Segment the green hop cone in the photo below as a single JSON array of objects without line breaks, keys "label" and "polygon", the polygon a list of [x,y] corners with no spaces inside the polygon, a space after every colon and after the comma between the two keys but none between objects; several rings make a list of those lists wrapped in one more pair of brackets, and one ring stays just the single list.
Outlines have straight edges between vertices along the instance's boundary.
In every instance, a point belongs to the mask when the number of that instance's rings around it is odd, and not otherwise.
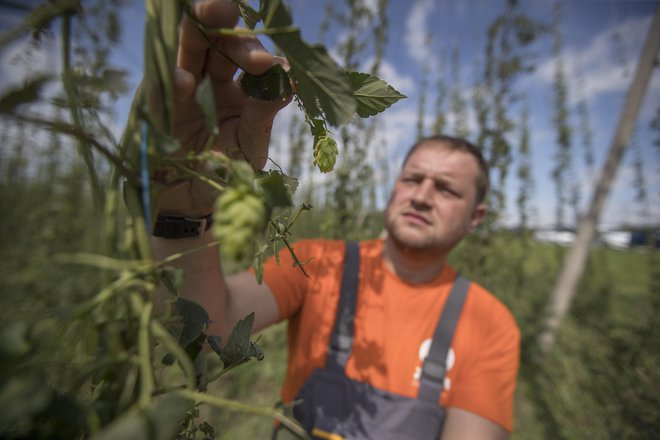
[{"label": "green hop cone", "polygon": [[337,145],[334,139],[328,136],[323,136],[316,139],[314,150],[314,163],[322,173],[327,173],[333,170],[338,153]]},{"label": "green hop cone", "polygon": [[217,198],[213,218],[213,225],[212,230],[214,237],[220,241],[220,247],[223,255],[232,259],[241,261],[251,253],[253,238],[262,231],[265,223],[266,210],[262,198],[253,191],[243,185],[237,188],[229,187]]}]

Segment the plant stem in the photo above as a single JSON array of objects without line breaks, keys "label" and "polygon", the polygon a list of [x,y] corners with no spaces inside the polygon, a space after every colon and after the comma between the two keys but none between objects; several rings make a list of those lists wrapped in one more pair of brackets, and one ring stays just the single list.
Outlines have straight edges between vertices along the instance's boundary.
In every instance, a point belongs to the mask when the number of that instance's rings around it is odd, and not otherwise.
[{"label": "plant stem", "polygon": [[154,335],[179,362],[182,369],[188,381],[188,386],[191,390],[196,388],[196,374],[193,364],[187,354],[165,328],[157,321],[152,320],[150,326],[151,330]]},{"label": "plant stem", "polygon": [[253,406],[211,395],[204,393],[196,392],[188,390],[180,390],[175,393],[187,399],[195,400],[197,402],[206,403],[216,407],[274,418],[283,424],[295,434],[302,438],[308,438],[307,432],[295,422],[286,416],[280,411],[274,408]]},{"label": "plant stem", "polygon": [[12,114],[17,120],[43,126],[63,134],[69,135],[73,137],[80,143],[85,143],[94,148],[113,164],[119,171],[121,175],[127,178],[130,182],[136,186],[140,185],[138,178],[132,170],[126,167],[125,162],[120,158],[115,155],[107,148],[93,137],[87,133],[79,126],[69,124],[63,121],[53,121],[31,116]]},{"label": "plant stem", "polygon": [[[62,16],[62,26],[61,30],[62,48],[61,56],[62,66],[62,76],[64,88],[67,98],[70,115],[74,125],[80,132],[85,132],[79,110],[75,87],[72,80],[71,59],[71,21],[72,13],[67,13]],[[101,198],[103,194],[95,169],[91,152],[87,145],[78,138],[78,149],[87,167],[94,197],[97,207],[101,206]]]},{"label": "plant stem", "polygon": [[183,251],[178,253],[172,254],[161,260],[155,263],[155,267],[160,267],[168,263],[172,262],[176,260],[203,250],[209,248],[219,245],[219,239],[211,242],[204,245]]},{"label": "plant stem", "polygon": [[140,390],[138,402],[137,404],[139,408],[144,409],[148,406],[152,396],[154,385],[151,357],[150,330],[151,317],[153,308],[153,303],[149,302],[144,302],[138,293],[133,292],[130,297],[131,304],[140,317],[140,321],[138,335],[138,351],[140,362]]},{"label": "plant stem", "polygon": [[165,163],[172,165],[181,171],[204,182],[218,190],[221,191],[225,189],[222,185],[206,176],[192,170],[174,161],[169,160],[165,160]]}]

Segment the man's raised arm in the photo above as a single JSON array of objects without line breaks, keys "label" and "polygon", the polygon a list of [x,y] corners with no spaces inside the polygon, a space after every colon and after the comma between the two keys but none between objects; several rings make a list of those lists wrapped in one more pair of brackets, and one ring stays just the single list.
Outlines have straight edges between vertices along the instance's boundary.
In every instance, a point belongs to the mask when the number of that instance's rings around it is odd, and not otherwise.
[{"label": "man's raised arm", "polygon": [[[251,36],[203,35],[192,19],[186,16],[181,23],[177,69],[174,81],[175,116],[174,135],[181,143],[183,149],[177,155],[203,151],[209,138],[203,111],[195,100],[195,91],[200,82],[207,77],[212,82],[217,108],[219,134],[215,138],[211,150],[226,154],[232,158],[244,158],[256,169],[262,168],[266,162],[273,118],[291,99],[263,101],[248,97],[235,80],[238,69],[257,75],[263,73],[275,64],[285,61],[267,52],[256,38]],[[212,322],[209,334],[227,335],[237,320],[255,311],[255,331],[278,319],[278,309],[270,290],[265,284],[259,286],[253,276],[245,274],[227,279],[223,275],[217,249],[213,247],[191,254],[176,261],[176,265],[185,271],[181,296],[196,302],[206,308]],[[167,183],[159,199],[160,214],[180,218],[202,218],[212,213],[217,191],[199,180],[190,178],[170,179],[165,176]],[[236,4],[228,0],[214,0],[193,5],[195,14],[201,23],[212,28],[234,28],[239,16]],[[202,237],[169,239],[153,237],[152,244],[155,256],[158,260],[174,253],[183,252],[208,244],[213,239],[207,231]],[[210,49],[209,41],[217,48]]]}]

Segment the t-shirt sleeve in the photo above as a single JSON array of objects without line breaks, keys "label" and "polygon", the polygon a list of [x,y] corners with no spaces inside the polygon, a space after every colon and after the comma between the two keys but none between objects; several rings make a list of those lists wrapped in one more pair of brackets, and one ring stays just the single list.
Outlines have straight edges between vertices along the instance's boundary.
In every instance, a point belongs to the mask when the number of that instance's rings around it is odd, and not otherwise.
[{"label": "t-shirt sleeve", "polygon": [[284,320],[290,318],[298,311],[302,304],[310,283],[317,270],[318,260],[322,250],[322,244],[316,240],[303,240],[295,243],[292,247],[299,262],[303,264],[305,272],[298,265],[287,248],[280,249],[278,257],[272,256],[264,263],[263,280],[271,290],[279,308],[279,319]]},{"label": "t-shirt sleeve", "polygon": [[466,364],[460,373],[451,405],[473,412],[498,424],[510,432],[513,430],[513,417],[514,397],[520,357],[520,332],[515,320],[507,308],[493,297],[489,297],[479,308],[476,319],[481,320],[479,344],[472,361]]}]

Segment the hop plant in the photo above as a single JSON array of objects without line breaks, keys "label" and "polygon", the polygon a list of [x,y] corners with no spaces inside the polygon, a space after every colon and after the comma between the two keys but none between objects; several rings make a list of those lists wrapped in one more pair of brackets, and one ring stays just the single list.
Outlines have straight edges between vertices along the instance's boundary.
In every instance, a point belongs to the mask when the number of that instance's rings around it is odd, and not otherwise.
[{"label": "hop plant", "polygon": [[327,173],[333,170],[336,160],[338,154],[338,150],[336,142],[334,139],[328,136],[321,136],[316,139],[314,150],[314,163],[322,173]]},{"label": "hop plant", "polygon": [[252,239],[264,229],[266,217],[266,210],[262,198],[247,186],[241,185],[237,187],[229,187],[217,198],[213,218],[213,225],[212,230],[214,237],[220,241],[223,255],[236,260],[241,260],[248,256],[252,248]]}]

